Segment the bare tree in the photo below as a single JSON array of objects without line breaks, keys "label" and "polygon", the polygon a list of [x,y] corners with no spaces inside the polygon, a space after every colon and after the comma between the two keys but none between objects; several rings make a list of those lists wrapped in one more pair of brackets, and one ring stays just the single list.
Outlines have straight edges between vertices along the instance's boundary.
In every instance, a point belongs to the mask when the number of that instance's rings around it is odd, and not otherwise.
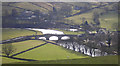
[{"label": "bare tree", "polygon": [[14,53],[16,49],[14,47],[12,44],[13,43],[8,43],[10,44],[3,44],[2,47],[2,53],[9,57],[10,55]]}]

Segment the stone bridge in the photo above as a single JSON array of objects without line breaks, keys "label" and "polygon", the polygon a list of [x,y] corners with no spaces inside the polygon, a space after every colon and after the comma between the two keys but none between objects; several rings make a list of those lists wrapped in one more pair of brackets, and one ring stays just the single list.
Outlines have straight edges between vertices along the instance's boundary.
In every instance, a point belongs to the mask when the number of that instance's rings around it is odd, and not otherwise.
[{"label": "stone bridge", "polygon": [[77,35],[56,35],[50,34],[46,34],[44,35],[38,35],[34,36],[36,40],[37,39],[50,40],[64,40],[71,39],[73,37],[77,37]]},{"label": "stone bridge", "polygon": [[77,35],[56,35],[50,34],[46,34],[44,35],[37,35],[23,36],[14,38],[6,40],[1,41],[0,44],[10,43],[23,41],[28,40],[64,40],[71,39],[73,37],[77,37]]}]

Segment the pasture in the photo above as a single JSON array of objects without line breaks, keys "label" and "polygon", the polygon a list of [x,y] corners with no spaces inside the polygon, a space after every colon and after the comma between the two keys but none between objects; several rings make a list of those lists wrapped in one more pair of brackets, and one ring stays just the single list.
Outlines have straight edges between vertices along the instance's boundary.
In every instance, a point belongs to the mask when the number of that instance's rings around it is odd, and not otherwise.
[{"label": "pasture", "polygon": [[[74,25],[75,24],[79,25],[82,24],[83,20],[84,17],[85,19],[88,23],[93,23],[94,24],[93,18],[94,12],[97,12],[98,14],[103,13],[103,15],[100,15],[99,19],[100,23],[100,27],[102,28],[106,28],[108,30],[113,31],[117,31],[115,29],[118,25],[117,26],[118,22],[118,16],[117,12],[113,11],[109,11],[105,13],[104,14],[105,10],[103,9],[95,8],[97,9],[94,9],[88,12],[80,14],[81,15],[77,15],[70,17],[64,19],[71,20],[73,23],[72,24]],[[69,22],[66,21],[66,23],[71,24],[71,23],[71,22],[67,21]],[[116,26],[116,27],[115,28],[115,26]]]},{"label": "pasture", "polygon": [[[24,41],[12,43],[13,46],[15,50],[16,51],[12,54],[19,53],[20,52],[28,49],[39,45],[42,44],[46,43],[45,42],[40,40],[27,40],[29,41]],[[3,44],[0,45],[1,47],[2,45]]]},{"label": "pasture", "polygon": [[109,30],[114,31],[116,30],[114,29],[118,27],[118,14],[114,12],[110,11],[112,12],[109,12],[101,16],[100,15],[99,21],[100,19],[101,25],[99,25],[103,28],[107,28]]},{"label": "pasture", "polygon": [[47,60],[54,60],[67,59],[83,58],[87,58],[89,57],[82,54],[75,52],[76,51],[67,50],[59,46],[58,46],[51,44],[47,44],[42,46],[27,52],[22,54],[20,54],[14,57],[24,58],[29,59],[42,60],[40,61]]},{"label": "pasture", "polygon": [[14,63],[21,62],[28,62],[26,61],[20,60],[8,58],[4,57],[0,57],[2,60],[2,64]]},{"label": "pasture", "polygon": [[[15,50],[13,53],[14,54],[11,54],[11,55],[21,52],[34,47],[45,43],[44,41],[38,40],[27,40],[29,41],[25,41],[13,43],[12,44]],[[17,62],[22,61],[20,60],[7,58],[6,57],[2,57],[2,59],[3,61],[1,62],[6,63]],[[0,45],[1,47],[2,45],[3,44]],[[1,54],[4,55],[6,54]],[[22,60],[24,62],[26,61],[24,61]],[[11,61],[12,60],[14,61]]]},{"label": "pasture", "polygon": [[[45,42],[41,40],[27,40],[29,41],[25,41],[12,43],[13,47],[14,46],[16,50],[13,54],[10,55],[13,55],[22,51],[29,50],[27,49],[33,48],[35,49],[32,49],[28,51],[22,53],[14,56],[12,57],[27,59],[39,60],[37,61],[29,61],[29,62],[27,61],[15,59],[13,59],[5,57],[1,57],[3,61],[1,62],[4,64],[10,63],[15,64],[13,63],[17,64],[16,63],[20,64],[18,63],[23,64],[54,64],[52,63],[57,64],[117,64],[117,56],[111,56],[99,57],[95,57],[93,58],[82,54],[78,52],[77,52],[67,49],[64,48],[53,44],[48,43],[45,45],[39,46],[40,45],[45,43],[47,42]],[[15,30],[17,31],[18,32],[22,31],[22,29],[19,29],[19,30],[13,29],[12,28],[13,32]],[[38,46],[40,47],[34,48],[35,47]],[[19,35],[16,34],[18,37],[20,34]],[[30,32],[33,33],[35,32]],[[29,31],[28,29],[27,31]],[[12,32],[11,30],[10,32]],[[26,33],[25,35],[27,35]]]},{"label": "pasture", "polygon": [[[30,59],[42,61],[55,60],[59,60],[70,59],[85,58],[89,58],[89,56],[86,56],[77,52],[67,49],[64,48],[59,46],[48,43],[45,45],[41,46],[38,45],[44,44],[45,42],[41,40],[30,40],[26,41],[12,43],[13,47],[14,45],[15,51],[12,55],[11,53],[11,56],[15,54],[20,53],[20,54],[13,56],[13,57],[26,59]],[[2,61],[3,59],[2,63],[4,64],[8,63],[27,62],[27,61],[15,59],[4,57],[2,57]],[[28,51],[25,51],[31,48],[33,48],[35,49],[32,49]],[[35,46],[39,46],[40,47],[38,47]],[[36,48],[35,48],[33,47],[37,47]],[[4,55],[6,54],[1,54]],[[0,46],[2,46],[1,44]],[[25,52],[23,52],[24,50]],[[23,53],[21,53],[22,51]]]},{"label": "pasture", "polygon": [[[88,58],[86,58],[74,59],[60,60],[53,60],[51,61],[52,60],[48,61],[38,61],[28,62],[16,63],[19,64],[118,64],[118,56],[104,56],[100,57]],[[14,63],[13,62],[13,64],[14,64]]]},{"label": "pasture", "polygon": [[[9,28],[3,28],[2,31],[2,40],[7,40],[13,38],[22,36],[35,35],[36,34],[36,32],[27,30],[25,29],[21,29]],[[43,34],[39,31],[40,32],[37,32],[38,35],[42,35]]]}]

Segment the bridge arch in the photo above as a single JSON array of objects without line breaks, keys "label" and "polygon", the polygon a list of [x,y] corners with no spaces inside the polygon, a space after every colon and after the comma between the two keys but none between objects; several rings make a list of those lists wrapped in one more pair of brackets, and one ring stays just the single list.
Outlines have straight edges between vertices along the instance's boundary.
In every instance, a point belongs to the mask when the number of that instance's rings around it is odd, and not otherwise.
[{"label": "bridge arch", "polygon": [[60,40],[67,40],[71,38],[68,36],[64,36],[60,38],[62,39]]},{"label": "bridge arch", "polygon": [[46,37],[39,37],[39,39],[47,40],[46,39]]},{"label": "bridge arch", "polygon": [[49,37],[49,40],[58,40],[60,39],[56,36],[53,36]]}]

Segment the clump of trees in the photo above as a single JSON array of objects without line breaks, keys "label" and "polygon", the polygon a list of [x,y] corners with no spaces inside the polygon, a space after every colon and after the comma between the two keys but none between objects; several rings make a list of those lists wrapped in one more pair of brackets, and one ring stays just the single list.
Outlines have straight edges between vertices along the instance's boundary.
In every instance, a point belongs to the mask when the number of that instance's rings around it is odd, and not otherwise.
[{"label": "clump of trees", "polygon": [[12,44],[13,43],[8,43],[10,44],[3,44],[2,47],[2,53],[6,55],[7,57],[11,57],[9,56],[14,53],[16,49]]},{"label": "clump of trees", "polygon": [[93,20],[96,24],[97,25],[99,26],[100,24],[99,17],[99,13],[95,12],[93,14]]}]

